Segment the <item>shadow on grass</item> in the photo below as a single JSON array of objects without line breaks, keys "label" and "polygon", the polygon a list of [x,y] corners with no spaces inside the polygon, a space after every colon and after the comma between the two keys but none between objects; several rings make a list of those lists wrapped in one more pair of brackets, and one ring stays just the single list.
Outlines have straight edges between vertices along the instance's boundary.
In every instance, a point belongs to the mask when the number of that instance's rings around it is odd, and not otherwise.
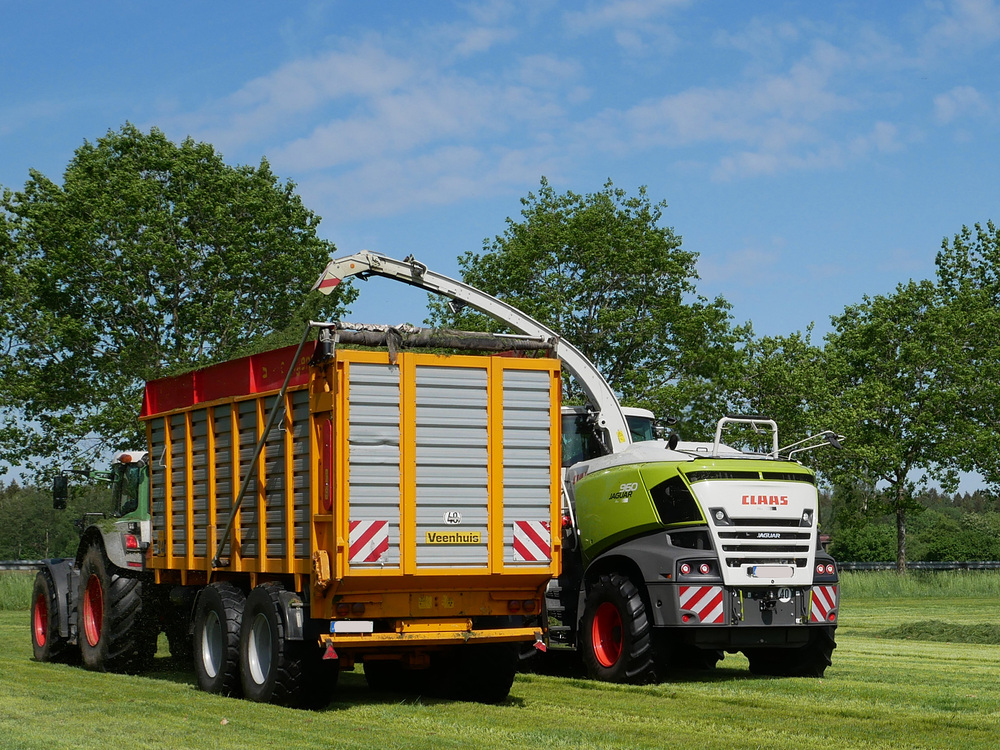
[{"label": "shadow on grass", "polygon": [[[369,686],[362,670],[341,673],[330,704],[321,711],[334,711],[350,709],[358,705],[419,705],[426,706],[456,704],[462,700],[438,694],[413,690],[374,689]],[[588,678],[577,654],[564,651],[551,651],[520,662],[519,674],[530,679],[533,675],[562,678],[568,686],[586,690],[601,690],[609,688],[608,684]],[[671,685],[724,683],[738,681],[761,679],[747,671],[745,667],[727,667],[724,660],[718,667],[710,669],[673,669],[655,683],[627,686],[632,690],[659,691]],[[172,657],[162,649],[144,676],[198,689],[192,661]],[[510,696],[498,706],[525,707],[525,701],[515,696]]]},{"label": "shadow on grass", "polygon": [[[608,684],[588,678],[580,657],[575,652],[553,650],[522,661],[520,665],[521,674],[552,676],[571,680],[577,685],[588,688],[595,688]],[[719,666],[713,668],[697,669],[689,669],[675,668],[670,670],[654,684],[715,683],[761,678],[748,672],[746,668]]]}]

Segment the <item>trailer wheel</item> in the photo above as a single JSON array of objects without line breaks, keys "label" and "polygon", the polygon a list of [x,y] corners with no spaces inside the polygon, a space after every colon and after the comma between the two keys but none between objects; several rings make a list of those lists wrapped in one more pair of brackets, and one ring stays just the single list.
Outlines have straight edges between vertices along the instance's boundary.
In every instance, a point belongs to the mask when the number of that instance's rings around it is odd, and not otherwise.
[{"label": "trailer wheel", "polygon": [[603,681],[619,683],[641,683],[651,681],[655,676],[651,630],[642,595],[630,579],[619,574],[602,575],[587,594],[581,631],[582,659],[591,678]]},{"label": "trailer wheel", "polygon": [[268,582],[253,589],[246,600],[241,626],[240,645],[240,664],[241,682],[245,697],[256,702],[269,703],[297,707],[305,705],[306,663],[310,656],[303,642],[295,642],[287,640],[279,596],[283,588],[280,583]]},{"label": "trailer wheel", "polygon": [[140,671],[148,666],[156,648],[157,623],[146,610],[150,607],[143,597],[141,578],[122,575],[106,558],[100,545],[92,544],[84,555],[80,570],[79,609],[79,644],[84,665],[89,669],[97,671],[132,672]]},{"label": "trailer wheel", "polygon": [[497,704],[506,700],[512,687],[518,664],[518,651],[517,644],[503,643],[489,643],[460,646],[456,655],[460,659],[454,689],[454,697],[464,700],[490,704]]},{"label": "trailer wheel", "polygon": [[34,657],[37,661],[46,662],[56,659],[66,646],[66,641],[60,634],[58,624],[58,609],[60,605],[54,582],[48,570],[43,569],[37,573],[33,589],[31,613],[31,625],[33,652]]},{"label": "trailer wheel", "polygon": [[798,648],[789,649],[771,648],[748,649],[743,652],[749,660],[751,673],[762,676],[778,676],[823,677],[826,669],[832,664],[832,652],[836,647],[833,628],[822,627],[813,629],[808,643]]},{"label": "trailer wheel", "polygon": [[194,615],[194,633],[192,639],[195,669],[199,687],[206,692],[225,695],[238,695],[241,689],[240,674],[240,634],[245,601],[242,591],[232,584],[224,581],[214,583],[204,588],[200,593]]}]

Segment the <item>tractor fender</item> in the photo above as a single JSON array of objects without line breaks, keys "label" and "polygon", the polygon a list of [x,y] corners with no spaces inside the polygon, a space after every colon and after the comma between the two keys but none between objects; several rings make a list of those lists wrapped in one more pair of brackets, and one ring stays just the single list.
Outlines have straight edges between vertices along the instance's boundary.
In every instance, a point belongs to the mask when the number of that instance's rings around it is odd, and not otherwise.
[{"label": "tractor fender", "polygon": [[[615,573],[628,576],[646,598],[649,587],[668,582],[662,574],[674,571],[676,558],[690,556],[694,550],[672,546],[663,530],[656,530],[647,534],[627,540],[602,553],[587,566],[578,594],[578,612],[582,618],[587,594],[591,586],[604,574]],[[655,624],[660,624],[655,612],[650,612]],[[714,556],[714,550],[704,550],[705,555]]]},{"label": "tractor fender", "polygon": [[71,641],[75,639],[77,620],[77,601],[79,585],[79,569],[73,558],[44,560],[40,568],[48,573],[55,587],[58,604],[57,616],[60,636]]}]

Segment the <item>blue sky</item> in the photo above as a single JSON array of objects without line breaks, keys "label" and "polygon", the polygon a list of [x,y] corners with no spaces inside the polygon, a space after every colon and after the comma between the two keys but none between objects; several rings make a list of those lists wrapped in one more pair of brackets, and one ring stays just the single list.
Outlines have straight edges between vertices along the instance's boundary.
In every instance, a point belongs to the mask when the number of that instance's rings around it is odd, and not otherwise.
[{"label": "blue sky", "polygon": [[[925,2],[741,2],[681,0],[415,2],[0,2],[0,185],[20,189],[32,167],[56,180],[78,146],[128,122],[214,143],[229,163],[256,163],[266,155],[278,176],[295,180],[307,205],[324,218],[319,231],[344,254],[365,248],[400,257],[412,253],[436,270],[456,275],[458,255],[503,231],[506,217],[519,215],[520,199],[546,176],[557,191],[593,192],[609,178],[630,192],[645,184],[652,198],[669,202],[664,220],[699,257],[699,293],[729,299],[736,322],[751,321],[759,334],[788,334],[815,322],[820,335],[846,306],[912,278],[931,278],[941,240],[978,221],[997,219],[1000,104],[1000,10],[992,0],[929,0]],[[422,321],[426,295],[375,279],[363,287],[351,319],[368,322]]]}]

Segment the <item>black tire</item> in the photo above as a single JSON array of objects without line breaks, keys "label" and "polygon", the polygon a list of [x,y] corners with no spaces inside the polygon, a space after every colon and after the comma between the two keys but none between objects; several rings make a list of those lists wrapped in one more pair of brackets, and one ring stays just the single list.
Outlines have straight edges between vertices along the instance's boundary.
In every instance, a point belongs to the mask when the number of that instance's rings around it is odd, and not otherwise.
[{"label": "black tire", "polygon": [[322,659],[325,649],[317,645],[315,640],[309,640],[301,645],[303,652],[303,690],[298,700],[298,707],[313,710],[320,710],[327,707],[333,698],[339,678],[340,670],[340,664],[339,659]]},{"label": "black tire", "polygon": [[283,588],[280,583],[268,582],[253,589],[246,600],[241,626],[240,647],[240,673],[244,696],[253,701],[295,707],[307,707],[312,704],[306,691],[311,681],[308,671],[313,665],[309,662],[319,658],[318,649],[307,648],[305,642],[288,640],[285,636],[285,627],[279,595]]},{"label": "black tire", "polygon": [[832,652],[836,647],[833,628],[822,627],[812,629],[809,642],[802,647],[789,649],[775,648],[748,649],[743,652],[749,660],[751,673],[760,676],[810,677],[820,678],[824,676],[825,671],[832,663]]},{"label": "black tire", "polygon": [[592,679],[617,683],[640,684],[655,680],[655,667],[651,628],[642,595],[630,579],[622,575],[612,573],[601,576],[588,593],[585,604],[579,641],[582,649],[582,659],[588,674]]},{"label": "black tire", "polygon": [[79,607],[79,645],[84,666],[94,671],[137,672],[148,667],[156,650],[157,623],[143,597],[143,582],[140,578],[123,575],[107,559],[100,545],[92,544],[84,555],[80,570]]},{"label": "black tire", "polygon": [[403,678],[403,669],[400,660],[365,660],[364,665],[364,677],[370,689],[382,692],[407,692],[407,685]]},{"label": "black tire", "polygon": [[713,670],[724,657],[724,652],[717,649],[704,648],[684,643],[678,643],[671,635],[669,631],[654,632],[655,658],[657,676],[662,679],[667,673],[673,670]]},{"label": "black tire", "polygon": [[458,666],[455,677],[453,697],[462,700],[491,704],[499,704],[507,699],[513,683],[518,664],[518,645],[509,643],[490,643],[486,644],[473,644],[457,647]]},{"label": "black tire", "polygon": [[66,647],[66,641],[59,633],[59,610],[60,604],[55,584],[48,570],[44,569],[37,573],[33,589],[31,611],[31,625],[33,654],[36,661],[47,662],[57,659]]},{"label": "black tire", "polygon": [[170,656],[172,659],[185,665],[191,664],[193,657],[193,634],[189,632],[189,622],[184,619],[182,613],[173,613],[168,617],[164,627],[164,631],[167,638]]},{"label": "black tire", "polygon": [[[216,582],[204,588],[200,593],[194,615],[194,632],[187,649],[193,654],[194,665],[199,687],[204,691],[216,694],[235,696],[241,694],[240,665],[240,642],[241,626],[246,599],[241,590],[228,582]],[[173,640],[170,647],[173,654]]]}]

